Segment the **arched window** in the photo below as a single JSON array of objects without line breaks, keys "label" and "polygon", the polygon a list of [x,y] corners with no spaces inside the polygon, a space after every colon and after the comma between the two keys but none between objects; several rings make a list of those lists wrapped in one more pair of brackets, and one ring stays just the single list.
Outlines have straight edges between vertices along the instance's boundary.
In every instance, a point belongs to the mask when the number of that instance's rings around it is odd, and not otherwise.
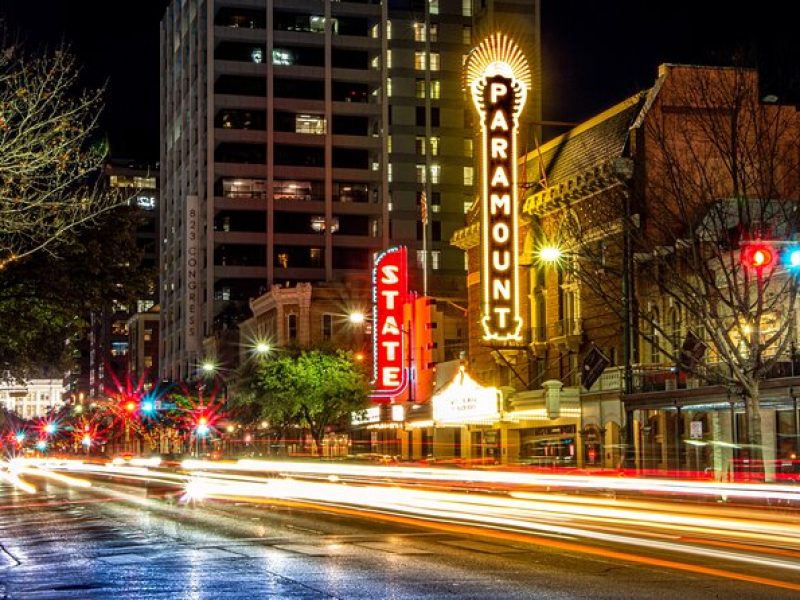
[{"label": "arched window", "polygon": [[648,318],[649,348],[649,362],[655,364],[660,363],[661,359],[660,347],[661,345],[661,338],[659,328],[661,327],[660,316],[658,309],[654,307],[651,311]]}]

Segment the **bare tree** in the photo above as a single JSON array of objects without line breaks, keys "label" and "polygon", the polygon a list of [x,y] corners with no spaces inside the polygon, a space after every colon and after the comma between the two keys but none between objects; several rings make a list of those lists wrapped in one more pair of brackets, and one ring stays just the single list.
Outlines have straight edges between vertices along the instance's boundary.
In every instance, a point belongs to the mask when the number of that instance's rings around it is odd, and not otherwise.
[{"label": "bare tree", "polygon": [[98,118],[102,107],[103,90],[79,90],[79,69],[73,55],[65,48],[34,54],[26,53],[18,43],[4,44],[0,34],[0,270],[9,263],[41,250],[52,250],[57,242],[67,232],[121,203],[122,199],[97,185],[97,174],[106,156],[106,144],[97,137]]},{"label": "bare tree", "polygon": [[[761,459],[760,385],[770,370],[793,347],[797,328],[795,317],[798,275],[782,264],[779,255],[798,234],[799,124],[795,107],[761,104],[755,72],[742,69],[709,69],[680,67],[652,90],[644,109],[631,131],[633,167],[629,180],[562,208],[561,219],[551,219],[548,235],[560,237],[571,250],[568,269],[583,285],[587,302],[598,302],[621,319],[626,317],[620,282],[626,272],[637,285],[629,325],[653,355],[710,384],[724,384],[744,397],[751,458]],[[772,262],[760,269],[747,264],[746,257],[759,249],[772,253]],[[688,335],[704,341],[706,352],[688,353],[682,348]]]}]

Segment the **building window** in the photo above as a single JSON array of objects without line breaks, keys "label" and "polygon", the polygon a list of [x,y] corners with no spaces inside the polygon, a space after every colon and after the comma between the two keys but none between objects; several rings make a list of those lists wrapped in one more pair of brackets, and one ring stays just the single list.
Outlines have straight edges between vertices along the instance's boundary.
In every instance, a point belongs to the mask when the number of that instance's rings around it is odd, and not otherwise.
[{"label": "building window", "polygon": [[378,55],[371,60],[371,67],[376,70],[380,68],[380,56]]},{"label": "building window", "polygon": [[438,24],[434,23],[430,23],[429,33],[430,41],[433,42],[438,42]]},{"label": "building window", "polygon": [[416,262],[417,268],[421,269],[424,268],[425,264],[425,251],[421,250],[417,250],[416,255]]},{"label": "building window", "polygon": [[387,180],[388,182],[392,182],[392,175],[393,171],[392,167],[392,163],[388,163],[387,168]]},{"label": "building window", "polygon": [[472,158],[473,156],[473,139],[469,138],[464,138],[463,143],[463,152],[465,157]]},{"label": "building window", "polygon": [[309,255],[310,265],[317,268],[322,266],[322,248],[309,248]]},{"label": "building window", "polygon": [[472,45],[472,30],[471,26],[463,26],[462,31],[462,43],[465,45]]},{"label": "building window", "polygon": [[472,0],[462,0],[462,14],[463,16],[468,17],[472,16]]},{"label": "building window", "polygon": [[431,211],[434,213],[439,213],[441,210],[441,192],[432,192],[431,197]]},{"label": "building window", "polygon": [[431,52],[429,57],[430,69],[432,71],[439,71],[440,67],[440,53]]},{"label": "building window", "polygon": [[431,253],[431,270],[438,270],[440,266],[440,258],[441,252],[437,250],[433,250]]},{"label": "building window", "polygon": [[425,70],[427,63],[427,53],[424,51],[416,51],[415,54],[415,70]]},{"label": "building window", "polygon": [[439,80],[431,80],[430,85],[430,95],[431,99],[435,99],[436,100],[440,99],[441,95],[441,84]]},{"label": "building window", "polygon": [[431,174],[431,183],[436,184],[440,183],[441,173],[442,170],[441,165],[436,164],[432,164],[430,168]]},{"label": "building window", "polygon": [[277,254],[276,258],[277,258],[278,265],[282,268],[289,268],[289,257],[288,253],[283,252]]},{"label": "building window", "polygon": [[333,336],[333,315],[327,313],[322,315],[322,341],[330,341]]},{"label": "building window", "polygon": [[432,241],[441,241],[442,237],[442,225],[441,221],[435,220],[432,222],[432,226],[431,230],[433,232],[431,237]]},{"label": "building window", "polygon": [[292,65],[294,61],[292,52],[286,49],[276,48],[272,50],[272,59],[273,65],[281,65],[285,66]]},{"label": "building window", "polygon": [[422,156],[426,155],[426,138],[422,136],[417,136],[415,139],[415,147],[417,155]]},{"label": "building window", "polygon": [[152,368],[153,366],[153,356],[149,355],[145,355],[147,356],[144,356],[144,367],[148,369]]},{"label": "building window", "polygon": [[387,39],[392,39],[392,23],[389,19],[386,22],[386,35]]},{"label": "building window", "polygon": [[392,52],[391,50],[387,50],[386,55],[386,65],[387,69],[393,68],[392,67]]},{"label": "building window", "polygon": [[295,131],[298,133],[321,135],[326,134],[326,119],[321,115],[298,114],[296,116]]},{"label": "building window", "polygon": [[375,39],[379,38],[380,36],[380,23],[374,25],[371,29],[371,37]]},{"label": "building window", "polygon": [[256,64],[260,64],[264,62],[264,51],[261,47],[256,47],[251,50],[250,56],[252,62]]},{"label": "building window", "polygon": [[424,164],[416,164],[416,179],[417,183],[426,183],[426,168]]},{"label": "building window", "polygon": [[439,150],[440,138],[433,136],[429,138],[429,143],[431,150],[431,156],[439,156]]},{"label": "building window", "polygon": [[474,185],[474,168],[471,166],[467,166],[463,168],[463,181],[465,186],[470,186]]},{"label": "building window", "polygon": [[289,314],[287,317],[287,338],[289,341],[293,341],[297,340],[297,336],[298,318],[296,314]]},{"label": "building window", "polygon": [[421,22],[415,22],[412,26],[414,34],[414,38],[415,42],[425,42],[427,35],[425,24]]},{"label": "building window", "polygon": [[392,79],[387,77],[386,80],[386,91],[387,97],[391,97],[392,95]]},{"label": "building window", "polygon": [[464,269],[467,273],[469,270],[469,256],[467,252],[464,252]]},{"label": "building window", "polygon": [[387,141],[387,152],[391,154],[393,150],[392,149],[392,136],[390,135],[386,137]]},{"label": "building window", "polygon": [[425,99],[425,79],[417,79],[415,87],[416,91],[416,98],[421,99]]},{"label": "building window", "polygon": [[464,201],[463,206],[464,214],[468,214],[471,208],[472,204],[473,204],[471,200],[468,200]]},{"label": "building window", "polygon": [[439,14],[439,0],[429,0],[429,13],[433,15],[435,14]]}]

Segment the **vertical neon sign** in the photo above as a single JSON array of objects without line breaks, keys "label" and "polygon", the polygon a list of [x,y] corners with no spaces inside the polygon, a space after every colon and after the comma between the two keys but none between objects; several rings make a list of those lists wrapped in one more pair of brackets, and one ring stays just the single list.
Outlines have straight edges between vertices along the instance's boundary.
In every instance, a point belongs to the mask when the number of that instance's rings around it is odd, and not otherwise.
[{"label": "vertical neon sign", "polygon": [[522,321],[519,302],[518,259],[517,139],[520,115],[525,103],[530,82],[530,72],[526,59],[514,42],[504,35],[497,33],[488,37],[471,52],[466,63],[466,75],[473,102],[479,115],[482,134],[481,261],[482,302],[481,307],[481,322],[484,340],[517,341],[522,339]]},{"label": "vertical neon sign", "polygon": [[408,299],[407,252],[405,246],[396,246],[388,249],[376,256],[372,276],[373,326],[373,391],[371,395],[375,400],[388,400],[400,394],[406,389],[409,380],[408,371],[405,364],[406,348],[405,332],[403,328],[405,306]]}]

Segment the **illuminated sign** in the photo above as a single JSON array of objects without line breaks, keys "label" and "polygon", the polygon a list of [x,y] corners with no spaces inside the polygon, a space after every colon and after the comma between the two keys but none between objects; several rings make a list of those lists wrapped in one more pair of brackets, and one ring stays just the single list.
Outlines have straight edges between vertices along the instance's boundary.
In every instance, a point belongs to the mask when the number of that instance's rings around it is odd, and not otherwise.
[{"label": "illuminated sign", "polygon": [[189,195],[186,202],[184,278],[186,294],[184,303],[186,337],[185,344],[186,350],[190,352],[200,351],[198,341],[200,330],[200,305],[199,301],[200,289],[200,272],[199,261],[200,257],[199,218],[199,198],[195,195]]},{"label": "illuminated sign", "polygon": [[484,340],[517,341],[522,339],[522,319],[520,313],[518,272],[517,141],[520,114],[525,103],[530,80],[530,72],[525,58],[520,49],[507,36],[497,33],[486,39],[470,53],[466,65],[466,75],[472,98],[480,119],[482,135],[482,158],[481,239],[482,255],[481,270],[482,292],[481,322]]},{"label": "illuminated sign", "polygon": [[496,388],[481,386],[467,374],[462,367],[455,379],[440,392],[432,397],[433,421],[438,424],[458,424],[484,422],[492,422],[499,419],[500,393]]},{"label": "illuminated sign", "polygon": [[355,426],[380,422],[381,418],[380,410],[380,406],[375,406],[364,410],[351,413],[351,424]]},{"label": "illuminated sign", "polygon": [[405,333],[403,327],[405,307],[408,295],[407,260],[407,252],[404,245],[390,248],[376,256],[372,274],[373,316],[373,384],[374,390],[371,396],[375,399],[387,400],[402,393],[408,385],[408,370],[405,363],[406,349]]}]

